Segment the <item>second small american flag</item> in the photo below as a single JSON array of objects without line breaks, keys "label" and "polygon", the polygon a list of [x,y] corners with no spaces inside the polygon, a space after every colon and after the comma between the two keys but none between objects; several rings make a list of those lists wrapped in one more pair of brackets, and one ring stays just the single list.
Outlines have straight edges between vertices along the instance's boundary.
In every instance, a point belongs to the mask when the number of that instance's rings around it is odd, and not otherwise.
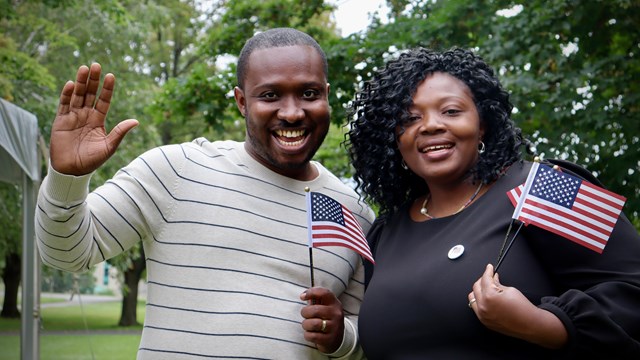
[{"label": "second small american flag", "polygon": [[321,193],[309,192],[307,195],[308,201],[309,233],[309,247],[334,246],[340,246],[349,248],[357,252],[372,263],[375,263],[361,226],[350,211],[337,201],[330,197]]}]

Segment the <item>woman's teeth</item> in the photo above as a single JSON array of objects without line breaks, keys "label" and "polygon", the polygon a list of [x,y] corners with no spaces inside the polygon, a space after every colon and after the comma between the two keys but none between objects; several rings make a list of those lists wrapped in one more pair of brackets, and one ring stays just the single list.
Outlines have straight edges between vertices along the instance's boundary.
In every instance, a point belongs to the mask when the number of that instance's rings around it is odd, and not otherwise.
[{"label": "woman's teeth", "polygon": [[448,149],[452,147],[451,145],[435,145],[437,146],[433,146],[427,147],[422,149],[421,153],[426,153],[431,151],[435,151],[444,149]]}]

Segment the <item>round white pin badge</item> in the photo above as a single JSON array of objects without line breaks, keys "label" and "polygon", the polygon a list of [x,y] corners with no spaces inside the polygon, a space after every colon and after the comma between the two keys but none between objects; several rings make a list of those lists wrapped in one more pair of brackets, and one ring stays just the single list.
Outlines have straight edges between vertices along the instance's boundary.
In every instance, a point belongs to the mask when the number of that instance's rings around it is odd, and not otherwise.
[{"label": "round white pin badge", "polygon": [[463,245],[455,245],[449,250],[448,254],[448,258],[452,260],[454,260],[460,257],[464,253],[464,249],[465,250]]}]

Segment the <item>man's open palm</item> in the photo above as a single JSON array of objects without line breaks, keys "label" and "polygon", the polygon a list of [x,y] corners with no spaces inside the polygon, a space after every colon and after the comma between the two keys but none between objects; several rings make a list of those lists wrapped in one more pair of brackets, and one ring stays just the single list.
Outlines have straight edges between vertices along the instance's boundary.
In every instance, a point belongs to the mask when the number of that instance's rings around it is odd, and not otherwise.
[{"label": "man's open palm", "polygon": [[107,74],[104,79],[102,88],[98,97],[98,90],[100,83],[101,66],[95,62],[90,68],[83,65],[78,69],[75,82],[69,81],[64,85],[60,98],[58,110],[52,127],[50,145],[50,152],[51,166],[60,173],[71,175],[82,175],[87,174],[95,170],[111,157],[127,132],[138,124],[138,120],[130,119],[122,121],[107,134],[105,127],[105,121],[109,108],[115,84],[115,77],[111,74]]}]

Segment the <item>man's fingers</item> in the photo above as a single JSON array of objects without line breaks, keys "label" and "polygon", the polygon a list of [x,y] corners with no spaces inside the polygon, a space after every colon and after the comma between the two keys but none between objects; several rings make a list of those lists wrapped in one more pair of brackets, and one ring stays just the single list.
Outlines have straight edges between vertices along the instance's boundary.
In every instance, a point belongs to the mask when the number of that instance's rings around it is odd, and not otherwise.
[{"label": "man's fingers", "polygon": [[325,288],[319,287],[309,288],[305,293],[306,297],[304,298],[307,300],[315,300],[315,304],[330,305],[336,303],[338,301],[335,295],[329,290]]},{"label": "man's fingers", "polygon": [[90,68],[88,82],[87,81],[86,93],[84,99],[84,107],[93,107],[100,81],[100,77],[101,69],[100,65],[97,63],[93,63]]},{"label": "man's fingers", "polygon": [[57,114],[60,115],[65,114],[69,112],[71,98],[73,93],[74,87],[74,81],[68,81],[63,87],[60,97],[59,105]]},{"label": "man's fingers", "polygon": [[110,146],[113,149],[117,148],[127,133],[139,124],[138,120],[132,119],[123,120],[123,121],[116,125],[107,136],[107,142]]},{"label": "man's fingers", "polygon": [[[109,109],[112,96],[115,84],[115,78],[113,74],[106,74],[101,91],[97,102],[95,106],[95,110],[96,110],[101,114],[102,118],[101,120],[103,121],[107,114]],[[95,92],[94,95],[95,98]]]},{"label": "man's fingers", "polygon": [[77,74],[73,94],[70,103],[71,107],[79,109],[84,105],[84,98],[87,86],[87,81],[89,74],[89,68],[84,65],[79,67]]}]

